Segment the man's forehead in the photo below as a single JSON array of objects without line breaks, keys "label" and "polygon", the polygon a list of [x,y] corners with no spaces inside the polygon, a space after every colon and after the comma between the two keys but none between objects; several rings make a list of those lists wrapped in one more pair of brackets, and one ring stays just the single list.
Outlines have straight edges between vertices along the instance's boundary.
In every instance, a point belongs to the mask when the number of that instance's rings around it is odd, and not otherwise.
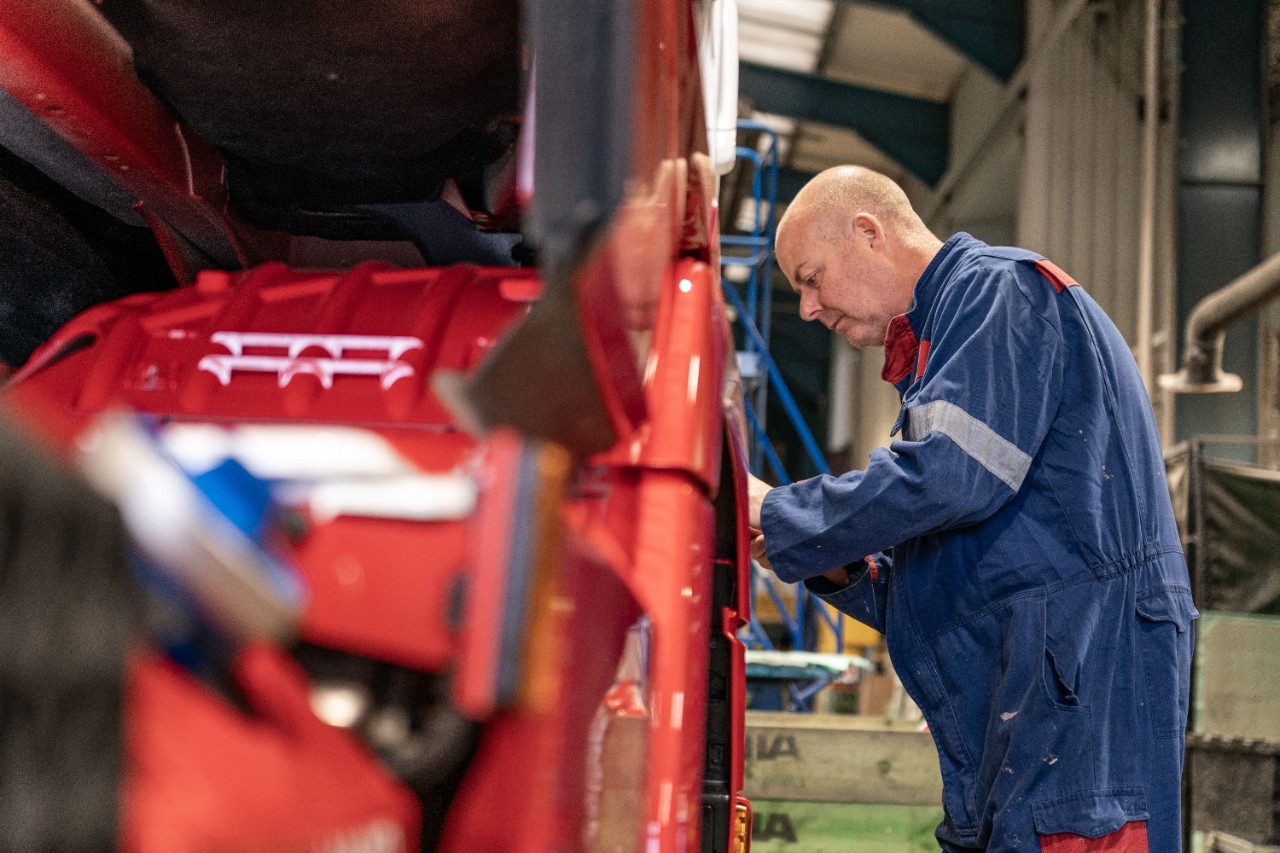
[{"label": "man's forehead", "polygon": [[788,210],[777,231],[777,248],[780,254],[793,252],[797,245],[805,242],[813,225],[811,211],[805,208],[793,208]]},{"label": "man's forehead", "polygon": [[790,218],[779,231],[775,249],[780,264],[787,262],[793,265],[802,263],[807,255],[811,255],[816,236],[811,218]]},{"label": "man's forehead", "polygon": [[797,276],[798,267],[803,263],[803,253],[797,246],[797,235],[792,232],[783,232],[776,244],[775,251],[777,263],[789,280],[794,280]]}]

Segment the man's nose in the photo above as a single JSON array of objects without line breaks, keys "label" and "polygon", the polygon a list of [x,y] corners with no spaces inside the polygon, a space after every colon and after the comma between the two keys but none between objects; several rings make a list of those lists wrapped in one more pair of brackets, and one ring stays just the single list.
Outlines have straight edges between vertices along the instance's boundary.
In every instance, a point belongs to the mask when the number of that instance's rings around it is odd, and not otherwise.
[{"label": "man's nose", "polygon": [[807,321],[811,321],[817,319],[823,308],[815,291],[809,288],[805,288],[800,295],[800,303],[799,312],[802,319]]}]

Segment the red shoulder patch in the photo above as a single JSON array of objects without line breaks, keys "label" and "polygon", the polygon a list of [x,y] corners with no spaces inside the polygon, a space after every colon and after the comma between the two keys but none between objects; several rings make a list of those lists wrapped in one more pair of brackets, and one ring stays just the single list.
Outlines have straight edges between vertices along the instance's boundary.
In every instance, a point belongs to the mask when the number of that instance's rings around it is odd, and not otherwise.
[{"label": "red shoulder patch", "polygon": [[1074,280],[1071,276],[1051,261],[1042,258],[1033,262],[1036,269],[1050,281],[1057,292],[1061,293],[1067,286],[1078,286],[1078,282]]}]

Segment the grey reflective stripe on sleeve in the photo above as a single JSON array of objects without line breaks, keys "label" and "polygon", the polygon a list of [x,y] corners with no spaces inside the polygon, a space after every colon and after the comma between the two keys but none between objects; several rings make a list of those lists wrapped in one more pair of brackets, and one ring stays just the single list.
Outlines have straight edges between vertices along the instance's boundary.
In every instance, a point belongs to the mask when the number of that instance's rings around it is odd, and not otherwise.
[{"label": "grey reflective stripe on sleeve", "polygon": [[910,409],[908,413],[912,441],[920,441],[933,432],[947,436],[967,454],[1016,492],[1019,488],[1030,466],[1031,458],[1014,445],[1003,438],[982,422],[950,402],[940,400]]}]

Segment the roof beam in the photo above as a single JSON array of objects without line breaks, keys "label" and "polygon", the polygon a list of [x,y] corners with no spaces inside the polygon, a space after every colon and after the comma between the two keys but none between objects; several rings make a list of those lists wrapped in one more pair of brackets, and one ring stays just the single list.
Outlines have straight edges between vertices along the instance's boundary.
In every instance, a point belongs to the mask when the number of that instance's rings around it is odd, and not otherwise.
[{"label": "roof beam", "polygon": [[1024,0],[974,0],[959,4],[951,0],[843,0],[847,2],[884,6],[903,11],[979,66],[993,74],[1002,82],[1008,81],[1025,55],[1026,21]]},{"label": "roof beam", "polygon": [[739,74],[740,89],[759,111],[789,116],[801,121],[813,121],[853,130],[926,183],[934,185],[945,172],[948,164],[948,106],[938,103],[742,61]]}]

